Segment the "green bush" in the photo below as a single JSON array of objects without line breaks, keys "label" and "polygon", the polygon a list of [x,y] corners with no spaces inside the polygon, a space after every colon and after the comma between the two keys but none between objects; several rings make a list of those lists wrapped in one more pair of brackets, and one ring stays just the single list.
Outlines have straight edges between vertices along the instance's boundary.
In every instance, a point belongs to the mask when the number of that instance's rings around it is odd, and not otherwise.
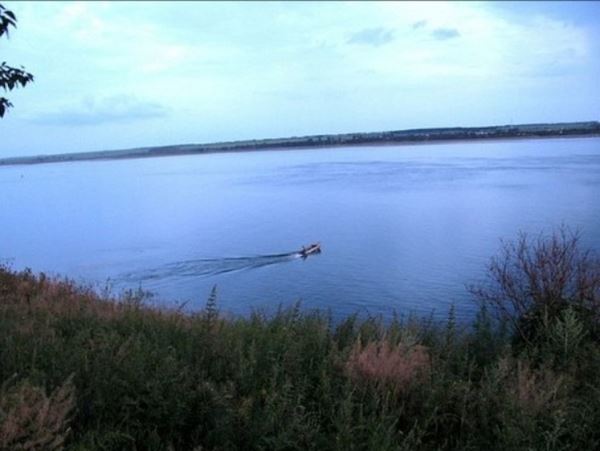
[{"label": "green bush", "polygon": [[[588,298],[564,297],[568,302],[554,313],[548,308],[526,340],[521,335],[519,316],[499,321],[493,303],[486,303],[472,324],[459,323],[451,310],[447,321],[397,317],[385,322],[382,318],[352,316],[334,323],[329,315],[316,311],[303,311],[298,304],[270,315],[257,311],[247,317],[225,317],[219,314],[217,292],[212,293],[205,310],[192,315],[145,306],[143,293],[128,293],[123,300],[102,297],[71,282],[0,268],[0,442],[5,449],[38,449],[18,446],[28,443],[43,443],[46,449],[89,450],[296,450],[440,450],[600,449],[600,345],[595,337],[595,322]],[[36,416],[33,406],[45,406],[46,416]],[[6,431],[32,431],[18,436]],[[25,429],[24,424],[37,424],[37,429]],[[16,430],[14,418],[24,419]],[[528,307],[539,306],[527,297]]]}]

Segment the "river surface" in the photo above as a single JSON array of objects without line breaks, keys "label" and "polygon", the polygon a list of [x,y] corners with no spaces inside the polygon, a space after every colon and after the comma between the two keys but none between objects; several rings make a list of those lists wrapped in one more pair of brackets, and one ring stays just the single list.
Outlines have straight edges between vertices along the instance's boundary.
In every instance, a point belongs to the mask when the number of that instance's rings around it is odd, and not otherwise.
[{"label": "river surface", "polygon": [[[583,245],[600,249],[600,138],[578,138],[343,148],[256,152],[23,166],[0,167],[0,261],[17,269],[25,268],[63,276],[100,288],[107,286],[114,292],[140,288],[154,292],[154,303],[194,310],[204,305],[212,287],[216,285],[220,310],[246,315],[253,308],[270,310],[299,301],[304,308],[329,309],[336,318],[350,313],[444,315],[454,303],[458,317],[471,317],[477,308],[464,286],[481,279],[491,256],[498,251],[501,238],[513,239],[519,231],[538,233],[564,224],[581,232]],[[323,253],[303,259],[295,252],[302,246],[318,241],[322,244]]]}]

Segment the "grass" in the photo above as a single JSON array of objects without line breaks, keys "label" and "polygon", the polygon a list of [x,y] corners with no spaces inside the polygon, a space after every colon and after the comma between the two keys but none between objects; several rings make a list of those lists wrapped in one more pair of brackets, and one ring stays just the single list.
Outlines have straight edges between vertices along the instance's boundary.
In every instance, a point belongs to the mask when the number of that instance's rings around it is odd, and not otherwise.
[{"label": "grass", "polygon": [[135,292],[119,300],[102,297],[71,282],[0,267],[0,450],[305,450],[480,450],[563,450],[600,449],[600,345],[569,308],[553,321],[544,341],[525,346],[515,344],[512,332],[482,310],[472,325],[457,325],[451,313],[447,321],[396,319],[384,323],[381,319],[350,317],[336,324],[324,312],[303,312],[298,305],[268,316],[259,312],[243,318],[219,316],[216,292],[212,295],[205,310],[194,315],[147,307]]}]

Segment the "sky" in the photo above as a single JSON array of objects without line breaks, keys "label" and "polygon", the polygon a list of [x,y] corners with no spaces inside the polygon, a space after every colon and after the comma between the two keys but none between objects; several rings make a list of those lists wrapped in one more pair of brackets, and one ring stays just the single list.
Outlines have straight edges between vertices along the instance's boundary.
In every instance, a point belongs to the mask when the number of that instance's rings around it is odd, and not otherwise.
[{"label": "sky", "polygon": [[12,65],[23,66],[36,77],[34,84],[3,94],[15,105],[0,122],[0,157],[133,148],[138,147],[334,133],[380,131],[419,128],[594,120],[600,120],[600,2],[212,2],[0,2],[18,18],[18,28],[11,31],[10,39],[0,38],[0,60]]}]

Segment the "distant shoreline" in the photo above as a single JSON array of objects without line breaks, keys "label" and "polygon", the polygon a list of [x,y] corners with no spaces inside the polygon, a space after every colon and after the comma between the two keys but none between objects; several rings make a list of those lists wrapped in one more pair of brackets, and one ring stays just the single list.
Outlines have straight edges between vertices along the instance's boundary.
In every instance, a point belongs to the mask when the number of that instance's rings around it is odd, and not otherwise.
[{"label": "distant shoreline", "polygon": [[98,151],[63,154],[0,158],[0,166],[41,164],[63,162],[147,158],[166,156],[191,155],[274,150],[289,150],[333,148],[342,146],[351,147],[394,145],[410,145],[473,141],[507,140],[522,139],[600,137],[600,122],[596,121],[583,122],[540,124],[530,124],[476,127],[435,128],[377,132],[314,135],[299,137],[264,139],[200,144],[190,144],[139,148],[120,150]]}]

